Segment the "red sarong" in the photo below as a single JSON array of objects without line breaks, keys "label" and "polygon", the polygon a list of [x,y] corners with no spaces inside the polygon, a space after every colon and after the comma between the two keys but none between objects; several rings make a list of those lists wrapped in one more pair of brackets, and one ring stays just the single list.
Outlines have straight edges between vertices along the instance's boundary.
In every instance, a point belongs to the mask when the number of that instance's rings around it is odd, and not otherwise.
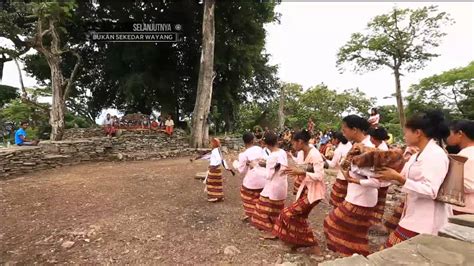
[{"label": "red sarong", "polygon": [[301,186],[301,184],[306,176],[304,175],[298,175],[300,176],[296,176],[294,181],[293,188],[293,194],[296,195],[298,191],[300,186]]},{"label": "red sarong", "polygon": [[306,189],[303,195],[296,201],[291,204],[290,206],[285,208],[280,214],[274,225],[272,234],[276,236],[283,241],[298,246],[316,246],[318,243],[308,222],[308,216],[311,211],[320,201],[317,201],[310,204],[308,199]]},{"label": "red sarong", "polygon": [[329,249],[344,256],[351,256],[356,253],[366,256],[369,255],[368,234],[369,227],[371,226],[370,219],[372,216],[373,208],[361,207],[344,201],[340,206],[331,211],[324,221],[324,232],[326,237],[328,250]]},{"label": "red sarong", "polygon": [[223,188],[223,184],[222,171],[220,168],[212,169],[212,167],[209,171],[206,183],[206,187],[209,200],[210,199],[223,199],[224,197]]},{"label": "red sarong", "polygon": [[252,224],[257,228],[265,231],[272,232],[275,221],[284,207],[284,200],[272,200],[267,197],[260,196],[258,200],[256,205],[254,214],[252,217]]},{"label": "red sarong", "polygon": [[346,196],[347,192],[348,181],[340,179],[336,179],[336,180],[332,187],[331,191],[330,200],[330,204],[335,208],[339,206],[344,200]]},{"label": "red sarong", "polygon": [[385,248],[389,248],[404,241],[409,239],[418,235],[418,233],[411,231],[400,226],[398,226],[389,236],[384,246]]},{"label": "red sarong", "polygon": [[109,125],[110,126],[106,126],[104,129],[106,135],[108,136],[111,135],[109,136],[115,135],[117,130],[113,126]]},{"label": "red sarong", "polygon": [[173,127],[171,126],[166,126],[165,132],[169,135],[171,136],[173,133]]},{"label": "red sarong", "polygon": [[242,200],[245,213],[246,216],[251,217],[252,217],[255,211],[256,205],[260,196],[260,192],[264,189],[249,189],[242,185],[240,191],[241,198]]}]

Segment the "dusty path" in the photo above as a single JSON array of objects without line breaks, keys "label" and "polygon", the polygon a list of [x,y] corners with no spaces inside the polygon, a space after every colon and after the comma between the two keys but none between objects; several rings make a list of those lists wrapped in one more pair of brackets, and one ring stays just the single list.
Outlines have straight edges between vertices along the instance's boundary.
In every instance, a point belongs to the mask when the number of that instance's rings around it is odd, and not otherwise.
[{"label": "dusty path", "polygon": [[[312,264],[334,257],[327,250],[324,257],[289,254],[289,249],[278,241],[261,241],[255,229],[239,220],[242,210],[239,193],[240,177],[233,177],[226,173],[225,189],[226,199],[222,204],[207,204],[202,182],[194,179],[195,172],[206,170],[206,161],[192,163],[186,158],[155,161],[108,163],[95,163],[39,172],[0,182],[0,263],[8,262],[26,264],[64,263],[95,264],[113,263],[124,264],[223,264],[227,263],[248,264],[265,264],[295,260]],[[311,212],[310,219],[320,244],[325,247],[322,231],[322,222],[329,209],[328,203],[321,203]],[[234,246],[241,252],[234,255],[223,254],[227,246]],[[288,203],[295,197],[290,194]]]}]

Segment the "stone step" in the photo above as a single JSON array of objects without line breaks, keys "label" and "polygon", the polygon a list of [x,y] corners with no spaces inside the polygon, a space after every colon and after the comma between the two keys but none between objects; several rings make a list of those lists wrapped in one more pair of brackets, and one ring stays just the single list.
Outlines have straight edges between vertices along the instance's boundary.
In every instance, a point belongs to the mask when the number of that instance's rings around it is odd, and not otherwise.
[{"label": "stone step", "polygon": [[473,227],[474,229],[474,214],[466,214],[462,215],[459,215],[453,216],[449,218],[449,222],[455,224],[471,227]]},{"label": "stone step", "polygon": [[377,265],[381,265],[385,266],[392,265],[471,265],[470,262],[474,261],[474,244],[467,242],[454,239],[430,235],[422,234],[405,241],[392,247],[372,254],[367,257],[369,261]]},{"label": "stone step", "polygon": [[472,243],[474,243],[474,228],[457,224],[451,223],[447,223],[438,233],[439,236],[447,237],[455,239]]}]

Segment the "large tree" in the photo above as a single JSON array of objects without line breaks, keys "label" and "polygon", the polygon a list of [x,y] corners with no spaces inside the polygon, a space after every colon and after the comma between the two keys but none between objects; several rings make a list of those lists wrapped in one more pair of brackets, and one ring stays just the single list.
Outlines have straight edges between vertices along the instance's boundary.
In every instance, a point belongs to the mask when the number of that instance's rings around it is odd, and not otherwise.
[{"label": "large tree", "polygon": [[[194,110],[199,73],[202,36],[203,7],[196,1],[128,1],[99,0],[94,4],[89,1],[79,1],[71,22],[66,24],[70,43],[83,43],[77,50],[83,59],[82,67],[88,71],[80,71],[66,103],[68,109],[84,116],[95,118],[103,108],[115,108],[125,113],[141,112],[148,115],[153,111],[159,111],[164,114],[171,114],[178,119],[189,119]],[[215,48],[214,71],[216,75],[213,83],[210,122],[218,130],[232,131],[237,118],[237,113],[241,104],[253,100],[269,100],[278,87],[275,67],[268,64],[269,56],[264,50],[265,42],[265,33],[264,24],[275,21],[277,17],[274,11],[275,3],[261,3],[257,1],[237,1],[230,2],[220,1],[215,4]],[[100,31],[113,30],[130,31],[132,23],[156,23],[158,20],[182,25],[180,33],[182,41],[175,43],[121,43],[87,42],[88,31]],[[41,55],[25,57],[28,73],[34,76],[40,81],[50,79],[47,63]],[[63,62],[62,69],[68,73],[74,68],[75,59],[69,55]],[[49,86],[48,81],[42,85]]]},{"label": "large tree", "polygon": [[202,47],[198,85],[192,120],[191,145],[198,148],[202,147],[207,144],[209,131],[208,115],[209,116],[212,94],[212,85],[214,77],[214,53],[215,31],[214,16],[215,4],[215,0],[204,0],[204,10],[202,26]]},{"label": "large tree", "polygon": [[352,34],[351,39],[339,50],[338,54],[337,65],[342,67],[344,63],[352,63],[353,69],[357,72],[373,71],[385,67],[391,68],[395,79],[395,92],[400,123],[403,127],[405,121],[405,117],[400,79],[404,71],[411,72],[421,69],[433,58],[439,56],[432,50],[439,46],[442,37],[446,35],[441,29],[443,25],[452,22],[447,13],[438,11],[436,6],[430,6],[417,9],[406,9],[394,8],[390,13],[377,16],[369,22],[365,33],[356,33]]},{"label": "large tree", "polygon": [[[43,55],[47,62],[50,69],[50,73],[52,93],[52,104],[50,112],[50,123],[52,131],[50,136],[51,140],[61,140],[63,135],[65,124],[64,117],[66,109],[65,102],[69,95],[76,75],[79,69],[80,60],[80,56],[69,47],[67,40],[67,32],[64,26],[65,22],[72,17],[73,12],[75,5],[73,1],[53,1],[25,3],[26,1],[15,2],[15,6],[20,10],[26,12],[18,20],[24,17],[25,19],[34,18],[33,29],[27,24],[23,25],[16,24],[5,20],[9,17],[14,16],[20,16],[11,12],[1,13],[0,27],[8,29],[8,33],[3,36],[13,42],[19,50],[33,48]],[[71,53],[75,55],[77,60],[75,61],[73,69],[67,78],[61,67],[62,62],[66,53]]]}]

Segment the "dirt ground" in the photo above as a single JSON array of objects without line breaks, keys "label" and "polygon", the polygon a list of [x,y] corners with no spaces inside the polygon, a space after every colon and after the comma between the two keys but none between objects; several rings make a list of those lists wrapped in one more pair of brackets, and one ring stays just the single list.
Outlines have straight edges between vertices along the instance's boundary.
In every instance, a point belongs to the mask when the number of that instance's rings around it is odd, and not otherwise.
[{"label": "dirt ground", "polygon": [[[39,264],[71,263],[78,264],[245,264],[269,264],[287,262],[311,264],[335,258],[334,254],[326,250],[322,225],[323,220],[330,208],[325,201],[314,208],[309,218],[325,255],[321,257],[289,253],[289,248],[278,241],[263,241],[259,239],[257,230],[239,220],[243,213],[239,192],[242,177],[225,173],[225,201],[217,204],[207,203],[202,182],[193,178],[197,172],[206,171],[207,161],[189,162],[188,157],[155,161],[94,163],[43,171],[0,182],[0,263]],[[225,254],[224,250],[230,246],[235,246],[234,254]],[[288,203],[295,198],[290,193]]]}]

